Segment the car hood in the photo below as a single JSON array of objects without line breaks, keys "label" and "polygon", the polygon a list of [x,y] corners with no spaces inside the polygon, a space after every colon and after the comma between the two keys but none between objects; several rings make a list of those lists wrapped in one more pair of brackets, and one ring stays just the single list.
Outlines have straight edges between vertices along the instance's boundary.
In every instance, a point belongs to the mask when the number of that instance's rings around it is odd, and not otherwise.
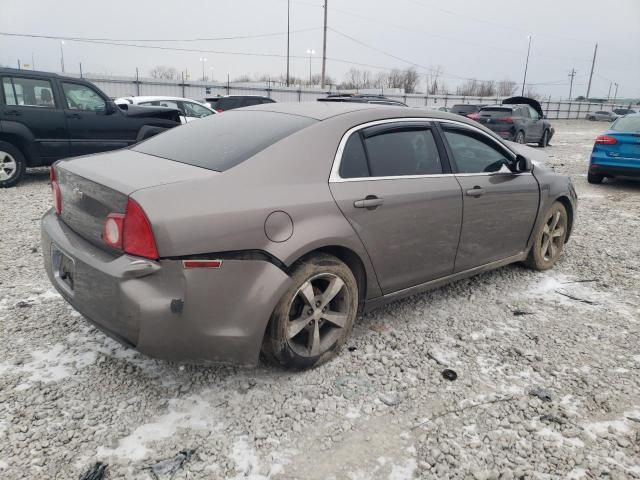
[{"label": "car hood", "polygon": [[511,97],[503,100],[502,103],[503,105],[520,104],[525,104],[529,105],[537,111],[541,118],[545,115],[542,109],[541,104],[536,100],[528,97],[518,96],[515,97]]},{"label": "car hood", "polygon": [[118,106],[127,116],[134,117],[159,118],[162,119],[173,120],[180,123],[180,118],[181,112],[177,109],[168,107],[150,106],[129,105],[125,104],[119,104]]}]

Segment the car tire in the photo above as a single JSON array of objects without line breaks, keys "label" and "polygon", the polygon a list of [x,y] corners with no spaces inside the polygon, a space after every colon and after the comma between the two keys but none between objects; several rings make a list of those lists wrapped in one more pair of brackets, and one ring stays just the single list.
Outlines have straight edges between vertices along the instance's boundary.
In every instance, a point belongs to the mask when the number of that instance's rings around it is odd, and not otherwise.
[{"label": "car tire", "polygon": [[534,234],[534,240],[528,256],[525,262],[527,266],[535,270],[542,271],[552,268],[560,257],[562,253],[568,230],[568,215],[565,206],[559,202],[554,202],[551,207],[547,210],[543,220],[539,225]]},{"label": "car tire", "polygon": [[263,352],[268,359],[286,368],[295,369],[310,368],[325,362],[337,354],[351,334],[358,310],[358,286],[354,275],[347,265],[334,256],[323,254],[315,254],[299,261],[293,266],[292,285],[280,300],[271,317],[263,345]]},{"label": "car tire", "polygon": [[587,177],[587,179],[588,183],[593,184],[600,184],[604,181],[604,177],[603,175],[595,174],[588,172]]},{"label": "car tire", "polygon": [[540,141],[538,144],[539,147],[544,148],[548,146],[549,140],[549,130],[547,129],[545,129],[542,136]]},{"label": "car tire", "polygon": [[22,178],[26,171],[26,161],[24,156],[20,150],[8,142],[0,141],[0,188],[7,188],[16,185]]},{"label": "car tire", "polygon": [[518,131],[515,138],[515,142],[521,144],[525,144],[525,136],[523,131]]}]

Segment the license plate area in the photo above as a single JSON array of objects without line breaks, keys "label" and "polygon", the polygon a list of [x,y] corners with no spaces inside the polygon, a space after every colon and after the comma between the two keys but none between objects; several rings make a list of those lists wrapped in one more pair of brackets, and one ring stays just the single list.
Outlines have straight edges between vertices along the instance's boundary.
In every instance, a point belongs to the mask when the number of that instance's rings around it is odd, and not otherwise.
[{"label": "license plate area", "polygon": [[66,255],[54,244],[51,245],[51,251],[52,269],[53,275],[57,283],[68,295],[73,296],[75,277],[75,264],[74,260]]}]

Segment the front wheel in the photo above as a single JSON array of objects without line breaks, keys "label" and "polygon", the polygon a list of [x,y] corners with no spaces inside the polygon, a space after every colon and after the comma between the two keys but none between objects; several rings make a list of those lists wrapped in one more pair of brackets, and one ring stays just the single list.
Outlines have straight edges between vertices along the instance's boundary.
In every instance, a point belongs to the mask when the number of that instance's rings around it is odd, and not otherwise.
[{"label": "front wheel", "polygon": [[26,169],[26,161],[20,150],[15,147],[11,144],[6,142],[0,141],[0,188],[12,187],[20,181],[25,173]]},{"label": "front wheel", "polygon": [[263,347],[263,353],[286,368],[301,369],[312,367],[328,360],[338,352],[350,335],[358,311],[358,286],[355,278],[348,266],[335,257],[325,254],[316,254],[300,261],[294,267],[291,288],[285,293],[273,312]]},{"label": "front wheel", "polygon": [[524,132],[520,131],[519,131],[516,136],[515,138],[515,142],[520,144],[524,144],[525,142],[525,137]]},{"label": "front wheel", "polygon": [[567,235],[568,227],[568,217],[566,209],[563,204],[559,202],[555,202],[547,212],[542,223],[538,227],[534,235],[534,241],[525,264],[531,268],[540,271],[547,270],[553,267],[561,255]]}]

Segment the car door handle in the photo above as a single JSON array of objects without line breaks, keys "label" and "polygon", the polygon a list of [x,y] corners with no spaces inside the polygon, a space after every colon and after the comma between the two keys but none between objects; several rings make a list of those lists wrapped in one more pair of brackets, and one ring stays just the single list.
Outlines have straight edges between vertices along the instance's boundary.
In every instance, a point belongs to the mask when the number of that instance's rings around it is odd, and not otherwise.
[{"label": "car door handle", "polygon": [[76,113],[71,113],[73,114],[67,114],[67,118],[74,119],[80,119],[82,118],[80,114]]},{"label": "car door handle", "polygon": [[470,189],[466,191],[466,195],[475,197],[479,197],[483,195],[486,191],[484,189],[478,186],[476,186],[472,189]]},{"label": "car door handle", "polygon": [[4,115],[20,116],[21,114],[21,112],[17,110],[8,110],[4,112],[6,114]]},{"label": "car door handle", "polygon": [[354,201],[354,208],[365,208],[371,210],[375,209],[380,206],[384,204],[384,199],[378,197],[374,195],[369,195],[364,199]]}]

